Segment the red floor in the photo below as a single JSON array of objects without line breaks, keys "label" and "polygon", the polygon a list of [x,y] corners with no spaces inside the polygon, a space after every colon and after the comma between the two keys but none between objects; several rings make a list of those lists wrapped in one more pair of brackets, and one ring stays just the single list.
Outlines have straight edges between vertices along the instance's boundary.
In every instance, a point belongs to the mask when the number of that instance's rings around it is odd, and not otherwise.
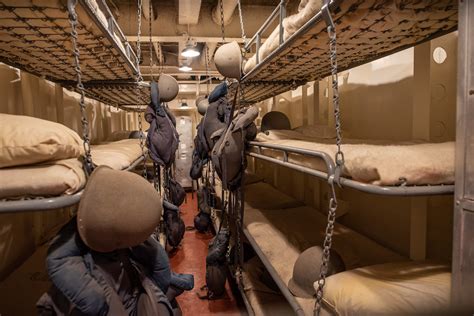
[{"label": "red floor", "polygon": [[[186,292],[179,296],[178,300],[184,316],[193,315],[241,315],[245,314],[239,306],[227,282],[227,294],[221,299],[209,301],[209,300],[200,300],[196,294],[205,283],[205,259],[207,254],[208,244],[213,237],[211,233],[205,234],[201,234],[194,230],[187,230],[180,247],[176,252],[170,255],[170,260],[173,270],[180,273],[190,273],[194,274],[195,282],[195,286],[192,291]],[[190,193],[188,193],[187,200],[181,207],[181,215],[185,223],[186,227],[193,226],[194,217],[197,213],[197,199],[195,194],[193,200]]]}]

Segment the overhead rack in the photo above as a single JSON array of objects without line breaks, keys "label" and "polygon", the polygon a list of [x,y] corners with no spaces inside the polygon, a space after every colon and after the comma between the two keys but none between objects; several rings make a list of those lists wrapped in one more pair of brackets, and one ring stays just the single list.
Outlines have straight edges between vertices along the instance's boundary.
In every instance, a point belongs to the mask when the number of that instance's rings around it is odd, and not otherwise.
[{"label": "overhead rack", "polygon": [[[43,78],[59,84],[69,89],[73,89],[76,81],[71,44],[70,34],[71,28],[68,16],[68,0],[0,0],[0,61]],[[136,103],[136,96],[132,99],[129,93],[122,93],[123,89],[116,88],[127,82],[129,86],[135,88],[133,78],[138,71],[137,66],[137,56],[123,34],[105,1],[95,0],[79,0],[75,8],[78,16],[78,44],[81,56],[83,83],[88,90],[87,96],[109,104],[118,106],[122,104]],[[113,84],[116,80],[117,85]]]},{"label": "overhead rack", "polygon": [[[395,1],[391,0],[332,0],[329,6],[337,31],[337,51],[339,71],[346,70],[416,45],[456,30],[458,18],[458,4],[456,0],[418,1],[420,0]],[[327,48],[328,37],[322,11],[321,10],[297,31],[285,40],[280,36],[279,46],[244,76],[241,82],[244,88],[244,98],[247,103],[256,103],[285,92],[307,82],[318,80],[330,75],[330,67]],[[279,17],[279,28],[283,29],[284,6],[279,5],[246,46],[246,51],[250,51],[255,44],[257,57],[260,49],[260,38],[269,25]]]}]

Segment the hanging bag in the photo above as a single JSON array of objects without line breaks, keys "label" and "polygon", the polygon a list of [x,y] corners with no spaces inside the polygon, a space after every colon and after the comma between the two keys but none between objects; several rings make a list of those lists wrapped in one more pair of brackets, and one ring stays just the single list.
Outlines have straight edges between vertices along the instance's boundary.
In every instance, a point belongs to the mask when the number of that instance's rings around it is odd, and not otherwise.
[{"label": "hanging bag", "polygon": [[146,121],[150,124],[146,143],[153,161],[163,166],[168,167],[174,162],[179,140],[179,135],[173,122],[173,117],[159,102],[159,94],[157,82],[151,82],[151,102],[146,111],[145,116]]},{"label": "hanging bag", "polygon": [[[215,169],[223,184],[224,189],[228,189],[233,190],[239,187],[241,182],[242,174],[246,166],[246,161],[244,153],[245,147],[245,142],[254,139],[256,135],[256,128],[254,121],[258,115],[258,111],[256,107],[248,107],[250,108],[240,110],[236,117],[228,122],[227,128],[221,134],[213,149],[211,156],[212,162]],[[237,91],[234,100],[232,111],[234,109],[237,99],[238,89]]]}]

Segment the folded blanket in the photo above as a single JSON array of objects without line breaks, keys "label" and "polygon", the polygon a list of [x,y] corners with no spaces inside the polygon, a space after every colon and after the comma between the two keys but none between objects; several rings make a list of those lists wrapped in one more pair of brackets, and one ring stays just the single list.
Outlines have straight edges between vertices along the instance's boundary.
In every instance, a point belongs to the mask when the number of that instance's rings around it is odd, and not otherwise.
[{"label": "folded blanket", "polygon": [[33,196],[55,196],[65,194],[72,194],[78,191],[84,187],[86,180],[84,172],[82,167],[82,163],[77,159],[67,159],[41,164],[11,168],[6,168],[0,169],[0,198],[30,197]]},{"label": "folded blanket", "polygon": [[142,154],[141,148],[139,139],[124,139],[124,140],[96,145],[93,145],[91,149],[92,158],[93,162],[97,165],[105,165],[117,170],[124,169],[128,167],[139,158]]},{"label": "folded blanket", "polygon": [[[50,196],[56,196],[64,194],[69,195],[79,191],[85,186],[86,179],[82,164],[78,159],[74,159],[58,160],[45,163],[11,168],[4,168],[0,169],[0,198],[15,199],[13,198],[41,196],[45,197]],[[127,168],[140,157],[142,153],[140,148],[138,139],[127,139],[125,140],[92,146],[91,150],[93,161],[96,165],[105,165],[117,170],[121,170]]]},{"label": "folded blanket", "polygon": [[[402,183],[409,185],[423,185],[450,184],[454,183],[454,142],[436,143],[403,143],[389,145],[384,141],[375,141],[369,145],[366,140],[349,140],[345,139],[342,148],[345,158],[344,175],[357,181],[378,185],[398,185]],[[278,137],[285,134],[280,131],[269,135],[261,133],[257,136],[257,141],[269,144],[287,146],[324,152],[334,159],[337,149],[335,144],[331,144],[332,140],[307,137],[303,135],[298,139],[294,131],[290,139],[282,139]],[[325,171],[326,167],[321,159],[295,154],[289,154],[289,161],[310,168]],[[282,152],[264,148],[263,154],[277,158],[282,158]]]}]

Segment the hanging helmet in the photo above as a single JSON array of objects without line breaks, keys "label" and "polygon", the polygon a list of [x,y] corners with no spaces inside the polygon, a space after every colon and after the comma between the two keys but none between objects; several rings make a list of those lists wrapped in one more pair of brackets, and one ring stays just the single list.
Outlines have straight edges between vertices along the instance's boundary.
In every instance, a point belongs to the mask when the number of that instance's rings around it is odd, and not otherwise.
[{"label": "hanging helmet", "polygon": [[147,180],[136,174],[131,172],[115,170],[104,166],[99,166],[93,172],[89,178],[79,205],[77,217],[77,224],[80,237],[90,249],[100,252],[107,252],[135,246],[145,241],[155,229],[159,223],[162,211],[160,195]]},{"label": "hanging helmet", "polygon": [[220,74],[228,78],[241,79],[243,60],[241,50],[239,44],[233,40],[233,42],[227,43],[219,47],[216,51],[214,56],[214,60],[216,67]]},{"label": "hanging helmet", "polygon": [[202,96],[201,96],[196,99],[196,104],[198,111],[198,113],[204,116],[206,112],[209,105],[209,102],[207,98]]},{"label": "hanging helmet", "polygon": [[161,74],[159,79],[158,81],[158,85],[160,100],[162,102],[169,102],[173,100],[178,94],[179,90],[179,86],[178,83],[175,78],[169,75],[165,74]]},{"label": "hanging helmet", "polygon": [[[308,298],[312,298],[316,293],[313,283],[320,279],[320,271],[318,268],[320,267],[323,254],[323,249],[318,246],[314,246],[307,249],[300,254],[295,263],[293,269],[293,275],[288,284],[288,288],[292,294],[298,297]],[[341,272],[345,270],[345,266],[343,260],[337,252],[331,249],[330,252],[330,260],[328,264],[327,276]]]}]

